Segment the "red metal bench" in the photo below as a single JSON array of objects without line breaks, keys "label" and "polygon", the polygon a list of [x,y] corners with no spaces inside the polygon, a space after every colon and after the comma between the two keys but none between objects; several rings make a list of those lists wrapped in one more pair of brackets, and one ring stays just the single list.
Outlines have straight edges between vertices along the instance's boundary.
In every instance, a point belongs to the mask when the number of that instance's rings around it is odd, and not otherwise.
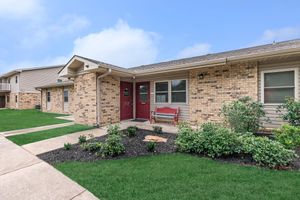
[{"label": "red metal bench", "polygon": [[155,123],[157,118],[170,119],[172,120],[174,125],[178,124],[179,108],[162,107],[160,108],[156,107],[154,111],[151,112],[151,123]]}]

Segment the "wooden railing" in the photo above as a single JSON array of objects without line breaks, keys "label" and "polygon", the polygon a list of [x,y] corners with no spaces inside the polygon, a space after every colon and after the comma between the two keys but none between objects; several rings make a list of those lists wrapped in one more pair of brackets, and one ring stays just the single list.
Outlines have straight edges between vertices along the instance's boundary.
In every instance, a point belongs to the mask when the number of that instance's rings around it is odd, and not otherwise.
[{"label": "wooden railing", "polygon": [[11,89],[11,85],[8,83],[0,83],[0,91],[10,91]]}]

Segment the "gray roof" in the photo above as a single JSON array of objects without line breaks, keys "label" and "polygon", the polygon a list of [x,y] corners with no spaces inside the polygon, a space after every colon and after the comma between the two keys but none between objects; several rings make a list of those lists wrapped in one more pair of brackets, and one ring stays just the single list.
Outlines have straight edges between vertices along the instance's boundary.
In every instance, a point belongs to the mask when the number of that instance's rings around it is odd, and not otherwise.
[{"label": "gray roof", "polygon": [[21,68],[10,71],[4,74],[0,75],[0,78],[7,77],[15,74],[18,73],[25,71],[43,70],[44,69],[59,68],[61,68],[65,65],[54,65],[50,66],[45,66],[39,67],[25,68]]},{"label": "gray roof", "polygon": [[281,50],[287,49],[298,48],[300,47],[300,39],[294,39],[296,40],[292,40],[275,43],[276,42],[269,44],[263,45],[235,50],[217,53],[200,56],[193,57],[174,60],[163,62],[156,63],[147,65],[143,65],[135,67],[129,68],[129,70],[132,70],[137,73],[146,70],[150,70],[161,69],[179,65],[192,63],[196,62],[198,63],[216,60],[221,59],[232,58],[241,56],[248,55],[271,52],[275,52]]},{"label": "gray roof", "polygon": [[49,88],[58,87],[73,86],[74,84],[74,82],[69,80],[69,81],[58,82],[54,83],[41,86],[36,87],[36,89],[42,89]]}]

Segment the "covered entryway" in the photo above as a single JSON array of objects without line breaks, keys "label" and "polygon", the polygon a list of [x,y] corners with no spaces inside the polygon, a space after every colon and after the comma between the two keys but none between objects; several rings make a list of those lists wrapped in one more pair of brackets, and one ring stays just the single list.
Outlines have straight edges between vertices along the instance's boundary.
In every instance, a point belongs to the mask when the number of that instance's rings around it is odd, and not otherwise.
[{"label": "covered entryway", "polygon": [[121,81],[120,84],[120,108],[121,106],[120,116],[121,120],[132,119],[133,117],[133,84],[134,83]]},{"label": "covered entryway", "polygon": [[5,96],[0,96],[0,108],[5,108]]},{"label": "covered entryway", "polygon": [[136,118],[141,119],[150,119],[150,82],[140,82],[136,83]]}]

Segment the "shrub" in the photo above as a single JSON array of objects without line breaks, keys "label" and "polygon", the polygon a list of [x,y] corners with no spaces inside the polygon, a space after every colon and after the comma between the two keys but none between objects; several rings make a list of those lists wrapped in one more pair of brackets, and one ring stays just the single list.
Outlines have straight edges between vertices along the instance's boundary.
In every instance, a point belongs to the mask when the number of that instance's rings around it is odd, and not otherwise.
[{"label": "shrub", "polygon": [[72,144],[70,143],[64,143],[64,149],[66,150],[70,150],[72,148]]},{"label": "shrub", "polygon": [[136,136],[136,133],[138,129],[136,126],[130,126],[126,129],[125,133],[126,131],[127,136],[132,137]]},{"label": "shrub", "polygon": [[237,134],[228,129],[216,124],[208,123],[207,124],[203,124],[199,130],[194,131],[189,127],[183,127],[179,129],[179,133],[176,140],[176,145],[178,150],[184,152],[204,154],[210,157],[219,157],[225,155],[229,155],[234,153],[239,152],[241,144]]},{"label": "shrub", "polygon": [[286,147],[286,148],[291,149],[295,148],[296,147],[300,146],[300,128],[288,125],[284,125],[280,128],[275,130],[275,137],[277,141],[278,141]]},{"label": "shrub", "polygon": [[121,136],[114,134],[113,135],[109,135],[107,139],[105,141],[101,146],[101,148],[99,152],[98,151],[98,155],[101,155],[103,157],[111,156],[111,157],[119,155],[123,153],[124,153],[125,149],[124,145],[121,142]]},{"label": "shrub", "polygon": [[82,144],[86,142],[87,141],[87,137],[84,135],[80,135],[78,139],[79,143]]},{"label": "shrub", "polygon": [[284,147],[282,144],[276,141],[271,140],[266,137],[257,137],[251,136],[249,137],[244,137],[243,144],[243,149],[244,153],[247,153],[252,155],[252,157],[259,165],[266,166],[273,168],[281,166],[285,166],[289,164],[293,159],[297,157],[295,153],[295,151],[286,149]]},{"label": "shrub", "polygon": [[97,151],[101,150],[102,144],[103,143],[97,142],[88,142],[90,143],[85,143],[80,146],[86,151],[94,152]]},{"label": "shrub", "polygon": [[[296,101],[292,98],[286,98],[285,103],[279,106],[278,107],[277,112],[281,112],[282,113],[281,116],[283,120],[287,120],[289,123],[290,124],[294,126],[300,126],[300,102],[298,101]],[[284,113],[283,111],[284,109]]]},{"label": "shrub", "polygon": [[162,134],[163,133],[162,128],[161,126],[153,126],[153,129],[154,133],[158,134]]},{"label": "shrub", "polygon": [[221,110],[221,114],[224,118],[225,119],[225,123],[230,126],[230,128],[236,132],[242,133],[251,132],[253,133],[257,131],[260,127],[261,123],[260,119],[265,116],[265,111],[263,110],[263,106],[261,103],[254,101],[249,97],[244,97],[239,99],[228,104],[223,105],[222,109]]},{"label": "shrub", "polygon": [[154,152],[155,151],[156,143],[153,141],[151,141],[147,143],[147,151],[150,152]]},{"label": "shrub", "polygon": [[109,125],[108,130],[107,131],[108,135],[120,135],[120,126],[118,125]]}]

